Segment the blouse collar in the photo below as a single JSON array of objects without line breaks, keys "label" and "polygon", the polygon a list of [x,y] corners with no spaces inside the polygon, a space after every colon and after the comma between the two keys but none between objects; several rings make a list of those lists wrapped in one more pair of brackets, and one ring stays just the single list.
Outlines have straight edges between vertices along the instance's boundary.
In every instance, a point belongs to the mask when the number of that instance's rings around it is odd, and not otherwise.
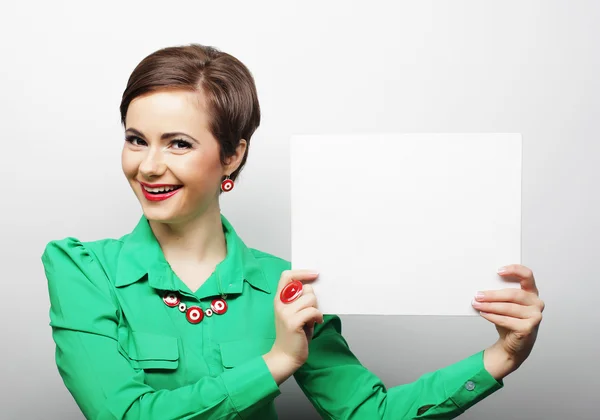
[{"label": "blouse collar", "polygon": [[[185,287],[182,281],[175,274],[167,261],[146,217],[142,215],[137,225],[131,233],[120,238],[123,244],[119,257],[115,283],[116,287],[124,287],[140,281],[147,275],[148,283],[152,288],[168,291],[186,292],[180,288]],[[249,248],[243,242],[227,219],[221,214],[221,220],[226,241],[227,253],[226,258],[217,265],[215,271],[202,285],[194,295],[201,299],[206,297],[220,295],[220,288],[225,295],[242,293],[244,280],[256,288],[266,293],[272,293],[261,267]]]}]

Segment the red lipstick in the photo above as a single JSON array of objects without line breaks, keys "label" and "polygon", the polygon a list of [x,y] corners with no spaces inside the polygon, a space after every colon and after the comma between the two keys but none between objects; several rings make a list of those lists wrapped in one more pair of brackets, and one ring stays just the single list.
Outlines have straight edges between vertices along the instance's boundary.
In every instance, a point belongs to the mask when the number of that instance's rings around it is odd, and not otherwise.
[{"label": "red lipstick", "polygon": [[[160,201],[165,200],[171,197],[177,193],[181,189],[182,185],[162,184],[148,184],[140,182],[141,188],[144,195],[147,200],[152,201]],[[157,193],[151,193],[147,191],[144,187],[152,188],[165,187],[176,187],[176,189],[167,192]]]}]

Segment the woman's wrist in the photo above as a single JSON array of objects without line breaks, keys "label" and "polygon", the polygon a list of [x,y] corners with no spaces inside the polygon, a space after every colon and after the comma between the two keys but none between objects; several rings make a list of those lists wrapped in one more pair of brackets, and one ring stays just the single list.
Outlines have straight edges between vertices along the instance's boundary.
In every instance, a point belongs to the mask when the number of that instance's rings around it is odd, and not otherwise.
[{"label": "woman's wrist", "polygon": [[278,352],[270,351],[263,355],[263,360],[264,359],[272,375],[278,386],[280,385],[291,376],[292,376],[296,369],[293,364],[289,357],[284,354]]},{"label": "woman's wrist", "polygon": [[497,380],[500,380],[507,376],[518,368],[518,363],[503,350],[498,342],[484,350],[483,361],[486,371]]}]

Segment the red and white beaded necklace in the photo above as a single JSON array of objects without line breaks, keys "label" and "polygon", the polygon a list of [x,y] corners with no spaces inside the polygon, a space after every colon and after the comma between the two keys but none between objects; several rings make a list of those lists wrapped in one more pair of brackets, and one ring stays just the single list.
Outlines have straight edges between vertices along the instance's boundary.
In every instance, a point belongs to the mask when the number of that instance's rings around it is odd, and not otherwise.
[{"label": "red and white beaded necklace", "polygon": [[210,308],[208,308],[204,311],[198,306],[193,306],[187,307],[187,305],[181,301],[180,295],[175,292],[167,292],[163,297],[164,303],[171,308],[178,307],[179,311],[186,314],[186,319],[193,324],[197,324],[201,322],[205,315],[210,318],[213,314],[221,315],[227,312],[228,306],[226,302],[227,295],[222,292],[221,281],[218,271],[217,272],[218,284],[221,297],[212,300]]}]

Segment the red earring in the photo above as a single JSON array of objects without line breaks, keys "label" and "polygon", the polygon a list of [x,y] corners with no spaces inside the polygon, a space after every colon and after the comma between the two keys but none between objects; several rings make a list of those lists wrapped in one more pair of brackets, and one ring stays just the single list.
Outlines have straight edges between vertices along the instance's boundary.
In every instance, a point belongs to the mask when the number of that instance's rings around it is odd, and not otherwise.
[{"label": "red earring", "polygon": [[224,192],[228,192],[232,190],[234,186],[234,182],[230,179],[229,175],[227,175],[225,180],[222,182],[221,186],[221,190]]}]

